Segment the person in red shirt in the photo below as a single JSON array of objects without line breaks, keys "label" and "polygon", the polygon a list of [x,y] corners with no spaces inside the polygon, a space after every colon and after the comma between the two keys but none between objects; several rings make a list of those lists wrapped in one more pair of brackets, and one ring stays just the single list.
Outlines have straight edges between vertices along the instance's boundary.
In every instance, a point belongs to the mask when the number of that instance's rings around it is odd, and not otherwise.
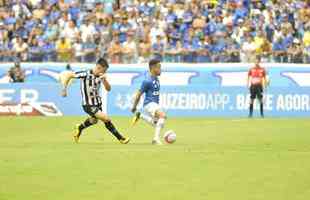
[{"label": "person in red shirt", "polygon": [[260,66],[261,59],[260,57],[256,57],[255,66],[250,69],[248,73],[248,79],[247,84],[250,90],[251,100],[250,99],[249,115],[250,119],[253,115],[253,108],[254,100],[257,98],[259,100],[260,104],[260,113],[262,118],[264,117],[263,98],[263,91],[266,85],[266,72],[264,68]]}]

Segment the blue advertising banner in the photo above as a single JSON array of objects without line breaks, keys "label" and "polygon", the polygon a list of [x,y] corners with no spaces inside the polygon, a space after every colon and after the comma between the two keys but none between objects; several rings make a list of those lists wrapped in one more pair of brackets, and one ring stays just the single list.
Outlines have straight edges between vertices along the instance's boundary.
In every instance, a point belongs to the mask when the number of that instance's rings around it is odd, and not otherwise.
[{"label": "blue advertising banner", "polygon": [[[162,108],[167,111],[170,116],[197,116],[230,117],[246,117],[248,113],[248,108],[250,99],[247,88],[241,87],[213,87],[195,86],[191,87],[181,86],[177,87],[167,86],[162,88],[160,102]],[[264,101],[266,114],[267,116],[280,117],[310,117],[310,88],[283,88],[270,88],[265,93]],[[108,97],[108,112],[117,115],[129,115],[132,102],[132,98],[135,90],[124,87],[115,87]],[[259,109],[257,104],[255,108],[257,110]]]},{"label": "blue advertising banner", "polygon": [[[246,86],[247,71],[251,64],[175,64],[167,64],[163,63],[163,73],[160,78],[161,84],[161,106],[171,116],[181,116],[239,117],[246,117],[248,112],[249,98],[248,90]],[[68,97],[64,98],[60,96],[60,85],[57,81],[59,75],[65,68],[66,64],[56,63],[27,63],[22,66],[26,70],[27,78],[27,83],[22,84],[4,83],[6,72],[12,64],[0,64],[0,83],[2,78],[3,84],[0,84],[0,115],[42,115],[49,116],[72,115],[84,115],[81,105],[81,100],[78,80],[71,84]],[[269,77],[271,83],[265,92],[264,100],[266,116],[279,117],[310,117],[310,69],[309,65],[275,64],[266,64]],[[111,115],[129,116],[134,94],[139,87],[147,72],[147,66],[142,64],[132,65],[111,65],[108,74],[108,78],[112,85],[112,91],[108,94],[102,90],[104,102],[103,109]],[[92,64],[72,64],[74,71],[90,68]]]}]

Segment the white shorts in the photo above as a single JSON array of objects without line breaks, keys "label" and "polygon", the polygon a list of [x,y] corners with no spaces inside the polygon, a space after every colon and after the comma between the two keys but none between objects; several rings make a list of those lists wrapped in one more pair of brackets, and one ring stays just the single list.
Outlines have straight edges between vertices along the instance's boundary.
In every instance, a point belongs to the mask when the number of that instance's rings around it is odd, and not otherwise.
[{"label": "white shorts", "polygon": [[162,110],[159,104],[158,104],[154,102],[151,102],[149,103],[143,107],[143,113],[147,115],[153,117],[151,118],[155,118],[155,113],[158,111],[162,111]]}]

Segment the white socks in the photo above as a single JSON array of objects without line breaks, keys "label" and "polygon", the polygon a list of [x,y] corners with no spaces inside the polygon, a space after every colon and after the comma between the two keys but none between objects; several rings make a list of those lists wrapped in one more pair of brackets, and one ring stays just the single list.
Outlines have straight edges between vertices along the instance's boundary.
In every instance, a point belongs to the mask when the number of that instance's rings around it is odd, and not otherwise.
[{"label": "white socks", "polygon": [[164,118],[159,118],[155,128],[154,140],[159,141],[160,139],[160,133],[162,128],[163,128],[165,120]]},{"label": "white socks", "polygon": [[151,126],[155,127],[155,125],[154,121],[152,117],[144,114],[142,112],[141,114],[141,118],[151,125]]}]

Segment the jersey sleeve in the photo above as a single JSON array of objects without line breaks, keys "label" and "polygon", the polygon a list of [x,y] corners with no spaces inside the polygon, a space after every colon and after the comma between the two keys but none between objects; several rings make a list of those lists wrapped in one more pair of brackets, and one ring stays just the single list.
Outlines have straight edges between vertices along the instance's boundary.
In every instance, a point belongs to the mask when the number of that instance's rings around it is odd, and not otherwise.
[{"label": "jersey sleeve", "polygon": [[265,69],[263,71],[263,77],[266,77],[267,73]]},{"label": "jersey sleeve", "polygon": [[80,72],[76,72],[74,73],[75,77],[73,78],[79,78],[77,79],[85,78],[87,76],[87,72],[85,71],[78,71]]},{"label": "jersey sleeve", "polygon": [[144,93],[148,90],[149,86],[149,82],[145,80],[145,81],[142,82],[141,86],[139,91],[142,93]]},{"label": "jersey sleeve", "polygon": [[252,76],[252,70],[251,68],[248,72],[248,77]]}]

